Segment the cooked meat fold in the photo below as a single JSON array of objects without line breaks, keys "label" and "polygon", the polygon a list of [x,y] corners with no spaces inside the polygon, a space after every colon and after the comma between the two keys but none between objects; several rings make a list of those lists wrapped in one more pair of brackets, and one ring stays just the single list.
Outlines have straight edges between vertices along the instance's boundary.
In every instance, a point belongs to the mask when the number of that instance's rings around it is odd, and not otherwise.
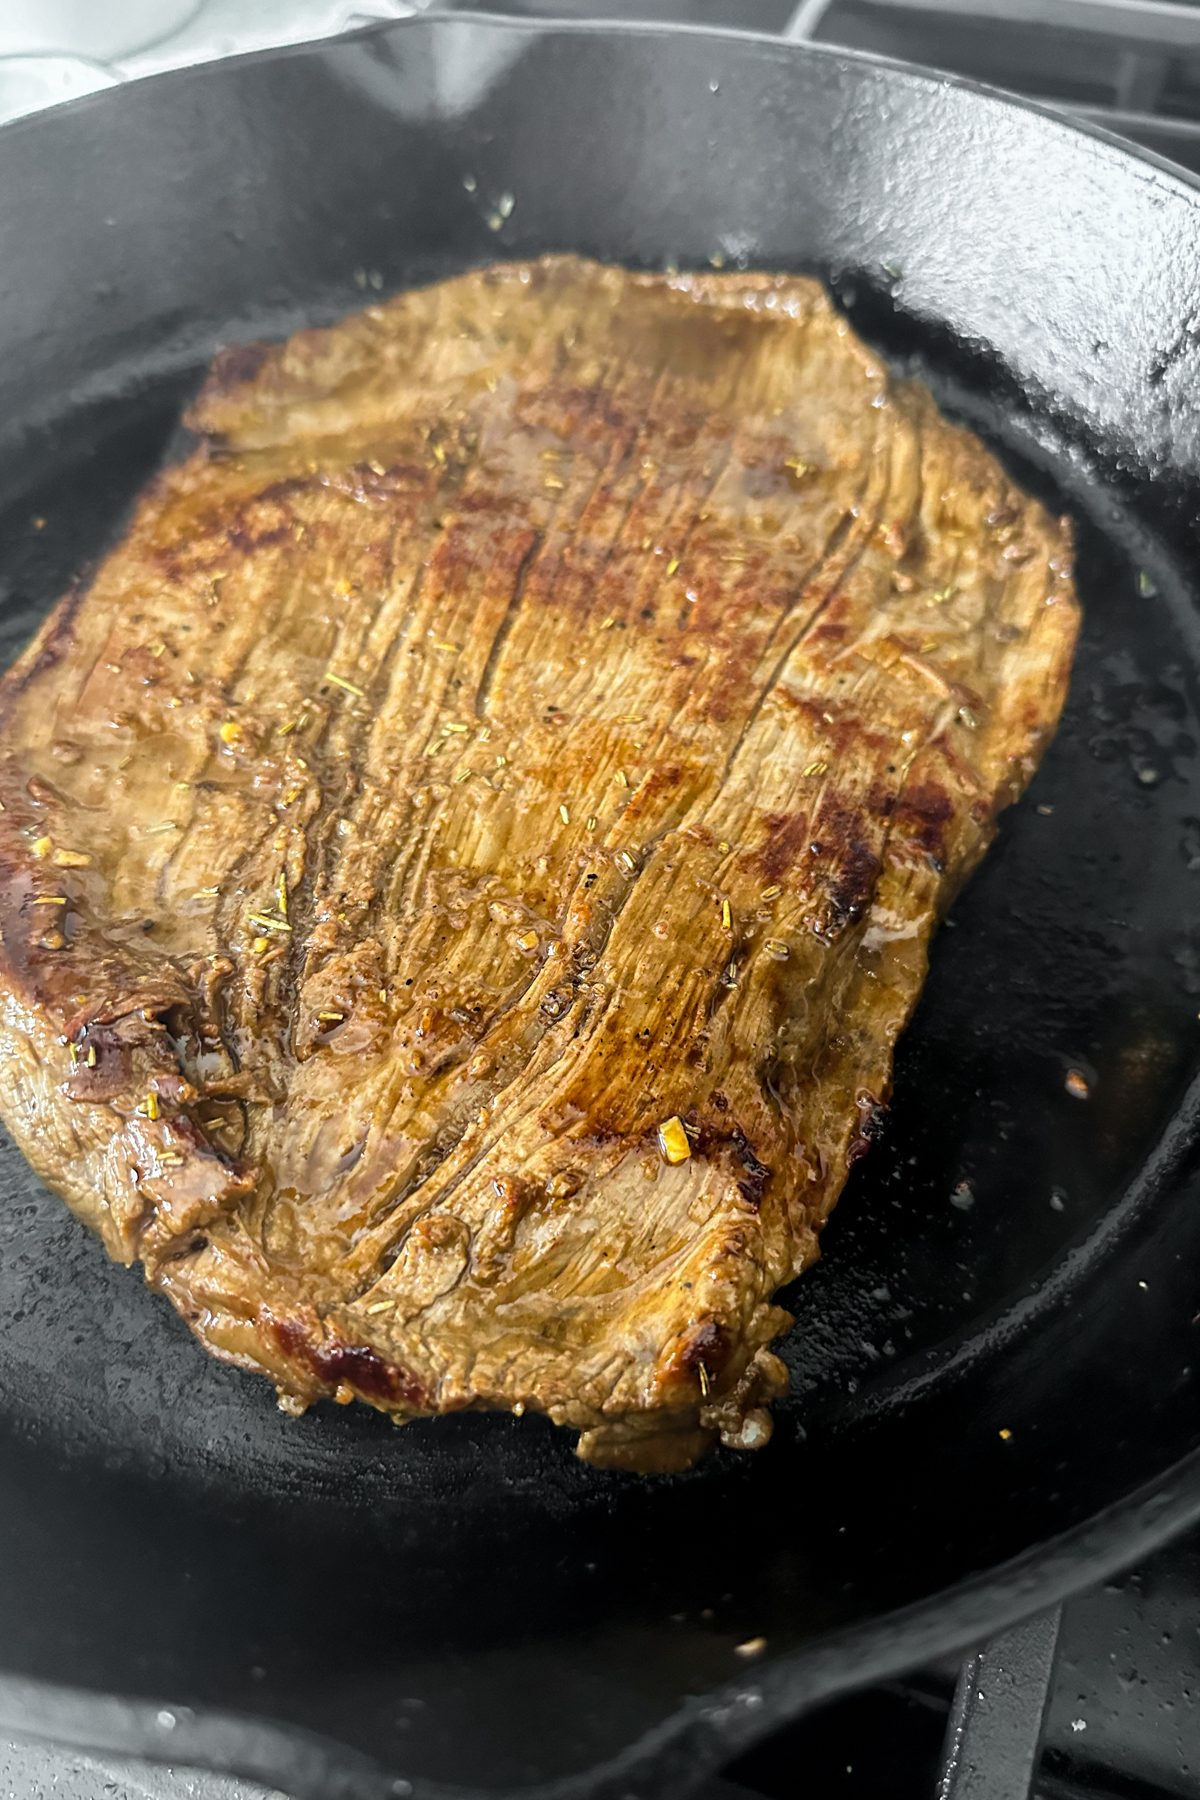
[{"label": "cooked meat fold", "polygon": [[1061,710],[1077,625],[1068,528],[1013,484],[990,453],[864,347],[811,280],[755,274],[640,276],[564,257],[470,273],[273,346],[221,355],[189,417],[196,447],[152,484],[92,580],[62,603],[0,688],[0,1112],[30,1160],[123,1263],[137,1261],[215,1355],[268,1376],[291,1411],[328,1394],[406,1417],[475,1407],[541,1411],[578,1431],[584,1458],[636,1469],[683,1468],[710,1442],[761,1444],[785,1373],[770,1346],[790,1321],[772,1296],[816,1258],[818,1234],[886,1101],[893,1048],[921,987],[932,928],[1033,770]]}]

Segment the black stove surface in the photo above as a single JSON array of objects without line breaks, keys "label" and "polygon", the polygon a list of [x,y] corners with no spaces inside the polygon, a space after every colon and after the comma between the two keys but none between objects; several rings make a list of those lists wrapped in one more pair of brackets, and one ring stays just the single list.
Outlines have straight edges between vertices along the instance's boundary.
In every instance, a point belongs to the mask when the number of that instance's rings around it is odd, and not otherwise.
[{"label": "black stove surface", "polygon": [[[1189,1800],[1200,1794],[1200,1541],[1200,1536],[1172,1546],[1138,1569],[1009,1634],[962,1665],[927,1668],[830,1704],[778,1733],[708,1783],[699,1800],[792,1800],[1082,1800]],[[1021,93],[1126,136],[1200,175],[1200,0],[806,0],[522,0],[519,10],[553,16],[596,15],[737,26],[914,60]],[[0,1800],[285,1800],[250,1784],[190,1771],[145,1767],[27,1742],[0,1742]]]}]

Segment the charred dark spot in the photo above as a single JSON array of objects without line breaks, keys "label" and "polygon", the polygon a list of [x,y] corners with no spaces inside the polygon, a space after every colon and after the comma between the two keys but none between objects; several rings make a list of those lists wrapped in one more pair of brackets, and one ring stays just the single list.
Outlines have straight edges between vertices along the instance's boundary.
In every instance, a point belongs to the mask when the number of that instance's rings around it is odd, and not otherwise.
[{"label": "charred dark spot", "polygon": [[208,394],[226,392],[236,386],[253,380],[260,372],[271,353],[271,345],[261,342],[253,342],[220,349],[214,358],[207,386]]},{"label": "charred dark spot", "polygon": [[293,526],[291,522],[257,524],[249,521],[230,525],[225,534],[227,543],[241,553],[248,553],[263,547],[293,540]]},{"label": "charred dark spot", "polygon": [[900,797],[896,813],[897,822],[917,848],[940,861],[945,853],[946,826],[954,814],[954,803],[946,790],[933,781],[908,787]]},{"label": "charred dark spot", "polygon": [[714,1320],[708,1318],[688,1334],[678,1354],[677,1364],[684,1371],[703,1369],[708,1377],[716,1377],[727,1358],[729,1349],[728,1335],[724,1327]]},{"label": "charred dark spot", "polygon": [[822,833],[821,843],[831,857],[820,908],[812,923],[815,933],[822,938],[833,938],[862,915],[872,898],[881,868],[880,860],[864,834],[867,823],[866,811],[845,804],[836,794],[830,793],[823,800],[819,816]]},{"label": "charred dark spot", "polygon": [[770,1175],[768,1167],[759,1160],[744,1132],[735,1124],[730,1133],[730,1142],[745,1175],[737,1181],[739,1191],[747,1202],[756,1209],[760,1206]]},{"label": "charred dark spot", "polygon": [[856,1132],[847,1149],[847,1164],[851,1167],[867,1154],[872,1144],[882,1136],[886,1127],[888,1108],[865,1090],[855,1097],[860,1116]]},{"label": "charred dark spot", "polygon": [[660,795],[675,792],[685,780],[686,771],[678,765],[668,764],[656,764],[645,775],[639,785],[638,803],[643,809],[650,800]]},{"label": "charred dark spot", "polygon": [[380,1405],[418,1407],[425,1405],[426,1398],[423,1388],[412,1371],[389,1362],[368,1346],[353,1345],[337,1339],[313,1343],[302,1321],[289,1318],[276,1318],[267,1311],[266,1322],[280,1349],[293,1360],[304,1363],[318,1379],[332,1388],[344,1383]]},{"label": "charred dark spot", "polygon": [[801,812],[764,814],[762,821],[766,839],[756,858],[758,866],[769,881],[779,881],[790,873],[801,854],[810,825],[808,814]]},{"label": "charred dark spot", "polygon": [[879,859],[861,840],[856,840],[847,847],[826,893],[831,923],[839,929],[857,920],[862,914],[872,898],[881,867]]}]

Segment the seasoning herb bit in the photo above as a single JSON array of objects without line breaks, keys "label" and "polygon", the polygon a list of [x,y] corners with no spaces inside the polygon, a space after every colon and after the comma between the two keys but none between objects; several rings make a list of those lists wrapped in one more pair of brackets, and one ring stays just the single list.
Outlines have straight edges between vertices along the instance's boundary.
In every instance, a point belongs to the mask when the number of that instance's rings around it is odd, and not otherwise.
[{"label": "seasoning herb bit", "polygon": [[87,1052],[86,1059],[87,1066],[93,1070],[97,1065],[98,1057],[95,1045],[89,1045]]},{"label": "seasoning herb bit", "polygon": [[565,825],[570,825],[570,814],[568,806],[564,803],[560,803],[558,810],[561,821]]},{"label": "seasoning herb bit", "polygon": [[779,939],[770,938],[765,940],[763,948],[768,956],[777,961],[787,960],[790,954],[788,945]]},{"label": "seasoning herb bit", "polygon": [[732,913],[730,901],[726,898],[723,898],[721,904],[721,920],[723,928],[729,932],[732,928]]},{"label": "seasoning herb bit", "polygon": [[497,768],[503,768],[507,766],[508,760],[507,756],[501,754],[497,754],[495,761]]},{"label": "seasoning herb bit", "polygon": [[668,563],[666,569],[666,575],[669,579],[677,572],[680,566],[680,559],[676,557],[671,559]]},{"label": "seasoning herb bit", "polygon": [[520,949],[527,952],[536,949],[538,945],[538,934],[532,930],[527,930],[518,934],[515,941]]},{"label": "seasoning herb bit", "polygon": [[39,836],[31,845],[32,853],[36,858],[45,860],[53,850],[53,840],[48,836]]},{"label": "seasoning herb bit", "polygon": [[326,1022],[342,1022],[344,1018],[344,1014],[339,1011],[328,1010],[318,1012],[317,1017],[319,1021]]},{"label": "seasoning herb bit", "polygon": [[159,1117],[159,1108],[157,1095],[151,1090],[137,1109],[139,1113],[153,1121],[157,1121]]},{"label": "seasoning herb bit", "polygon": [[357,684],[327,669],[324,674],[323,680],[347,692],[356,697],[365,697],[365,690]]},{"label": "seasoning herb bit", "polygon": [[597,826],[597,819],[595,815],[590,815],[586,821],[586,829],[589,833],[594,832]]},{"label": "seasoning herb bit", "polygon": [[600,623],[598,629],[604,631],[611,629],[615,624],[615,616],[611,614],[605,617]]},{"label": "seasoning herb bit", "polygon": [[449,734],[464,734],[468,732],[469,728],[466,723],[455,721],[451,721],[445,723],[442,729]]},{"label": "seasoning herb bit", "polygon": [[232,746],[242,741],[244,736],[243,727],[235,720],[226,720],[219,726],[218,734],[222,742],[228,746]]},{"label": "seasoning herb bit", "polygon": [[158,1161],[161,1166],[178,1166],[182,1164],[183,1159],[178,1153],[171,1151],[161,1151],[158,1156]]},{"label": "seasoning herb bit", "polygon": [[761,897],[763,901],[769,901],[778,897],[783,891],[781,886],[776,884],[764,889]]},{"label": "seasoning herb bit", "polygon": [[1148,598],[1153,597],[1158,593],[1156,584],[1148,571],[1140,570],[1138,576],[1138,588],[1140,596]]},{"label": "seasoning herb bit", "polygon": [[975,730],[979,722],[976,714],[968,707],[964,705],[959,707],[958,712],[959,721],[968,729]]},{"label": "seasoning herb bit", "polygon": [[785,461],[784,467],[798,477],[802,477],[808,472],[810,465],[797,455]]},{"label": "seasoning herb bit", "polygon": [[470,768],[464,768],[456,771],[452,779],[452,785],[461,785],[471,778],[472,774],[476,771]]},{"label": "seasoning herb bit", "polygon": [[67,905],[67,896],[36,896],[33,902],[34,905],[63,906]]},{"label": "seasoning herb bit", "polygon": [[731,849],[731,844],[725,840],[719,840],[717,847],[719,852],[723,854],[728,854]]},{"label": "seasoning herb bit", "polygon": [[372,1304],[365,1309],[368,1314],[375,1315],[394,1308],[395,1302],[393,1299],[385,1299]]},{"label": "seasoning herb bit", "polygon": [[658,1126],[658,1140],[661,1153],[667,1164],[679,1164],[689,1159],[692,1153],[691,1142],[679,1116],[672,1116]]},{"label": "seasoning herb bit", "polygon": [[817,759],[812,762],[804,768],[803,772],[804,776],[809,777],[818,776],[826,772],[828,765],[824,760]]},{"label": "seasoning herb bit", "polygon": [[68,1043],[69,1059],[72,1070],[76,1069],[78,1065],[78,1048],[74,1042]]},{"label": "seasoning herb bit", "polygon": [[92,857],[88,854],[72,850],[63,849],[53,852],[53,860],[56,866],[67,868],[85,868],[91,865]]},{"label": "seasoning herb bit", "polygon": [[1001,1428],[998,1434],[1001,1440],[1005,1442],[1011,1441],[1013,1437],[1013,1432],[1008,1428]]},{"label": "seasoning herb bit", "polygon": [[702,1362],[697,1365],[697,1373],[701,1394],[704,1398],[708,1397],[710,1390],[710,1378],[706,1367]]},{"label": "seasoning herb bit", "polygon": [[254,954],[261,955],[265,953],[270,945],[270,940],[264,936],[258,936],[253,940],[252,949]]},{"label": "seasoning herb bit", "polygon": [[165,820],[154,825],[145,827],[142,836],[162,834],[166,832],[178,829],[177,821]]},{"label": "seasoning herb bit", "polygon": [[556,491],[562,491],[565,486],[563,480],[556,476],[547,475],[543,479],[543,485],[547,490]]},{"label": "seasoning herb bit", "polygon": [[628,788],[629,784],[626,772],[622,769],[618,769],[615,774],[614,778],[617,785],[623,788]]},{"label": "seasoning herb bit", "polygon": [[1084,1074],[1077,1069],[1072,1068],[1067,1071],[1065,1079],[1065,1086],[1068,1093],[1073,1097],[1080,1100],[1087,1100],[1090,1095],[1090,1085]]},{"label": "seasoning herb bit", "polygon": [[246,915],[248,923],[257,927],[262,931],[290,934],[291,926],[286,920],[276,918],[268,914],[257,912],[250,912]]},{"label": "seasoning herb bit", "polygon": [[617,852],[614,859],[619,867],[630,877],[635,873],[636,867],[634,860],[625,850]]},{"label": "seasoning herb bit", "polygon": [[449,640],[431,639],[433,647],[440,650],[456,654],[460,652],[461,646]]},{"label": "seasoning herb bit", "polygon": [[289,914],[289,898],[287,884],[286,871],[281,871],[277,885],[277,907],[282,920],[287,921]]}]

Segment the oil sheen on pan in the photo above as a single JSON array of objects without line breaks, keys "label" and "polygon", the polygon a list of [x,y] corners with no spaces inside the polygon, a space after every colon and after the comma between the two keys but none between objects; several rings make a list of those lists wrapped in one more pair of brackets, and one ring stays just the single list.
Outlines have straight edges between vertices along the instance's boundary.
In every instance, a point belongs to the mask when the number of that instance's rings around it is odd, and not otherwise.
[{"label": "oil sheen on pan", "polygon": [[289,1411],[331,1394],[404,1417],[472,1408],[538,1410],[577,1432],[585,1459],[645,1471],[686,1467],[715,1439],[746,1450],[765,1442],[784,1372],[770,1345],[790,1322],[773,1295],[816,1258],[820,1228],[881,1118],[895,1042],[919,994],[934,926],[1033,771],[1063,703],[1077,627],[1069,529],[1016,487],[979,440],[945,421],[922,386],[893,378],[809,280],[760,274],[641,276],[561,257],[487,269],[392,299],[328,329],[220,356],[189,417],[196,446],[152,484],[91,582],[63,602],[0,688],[0,966],[3,1117],[31,1161],[123,1263],[138,1262],[213,1354],[268,1376]]}]

